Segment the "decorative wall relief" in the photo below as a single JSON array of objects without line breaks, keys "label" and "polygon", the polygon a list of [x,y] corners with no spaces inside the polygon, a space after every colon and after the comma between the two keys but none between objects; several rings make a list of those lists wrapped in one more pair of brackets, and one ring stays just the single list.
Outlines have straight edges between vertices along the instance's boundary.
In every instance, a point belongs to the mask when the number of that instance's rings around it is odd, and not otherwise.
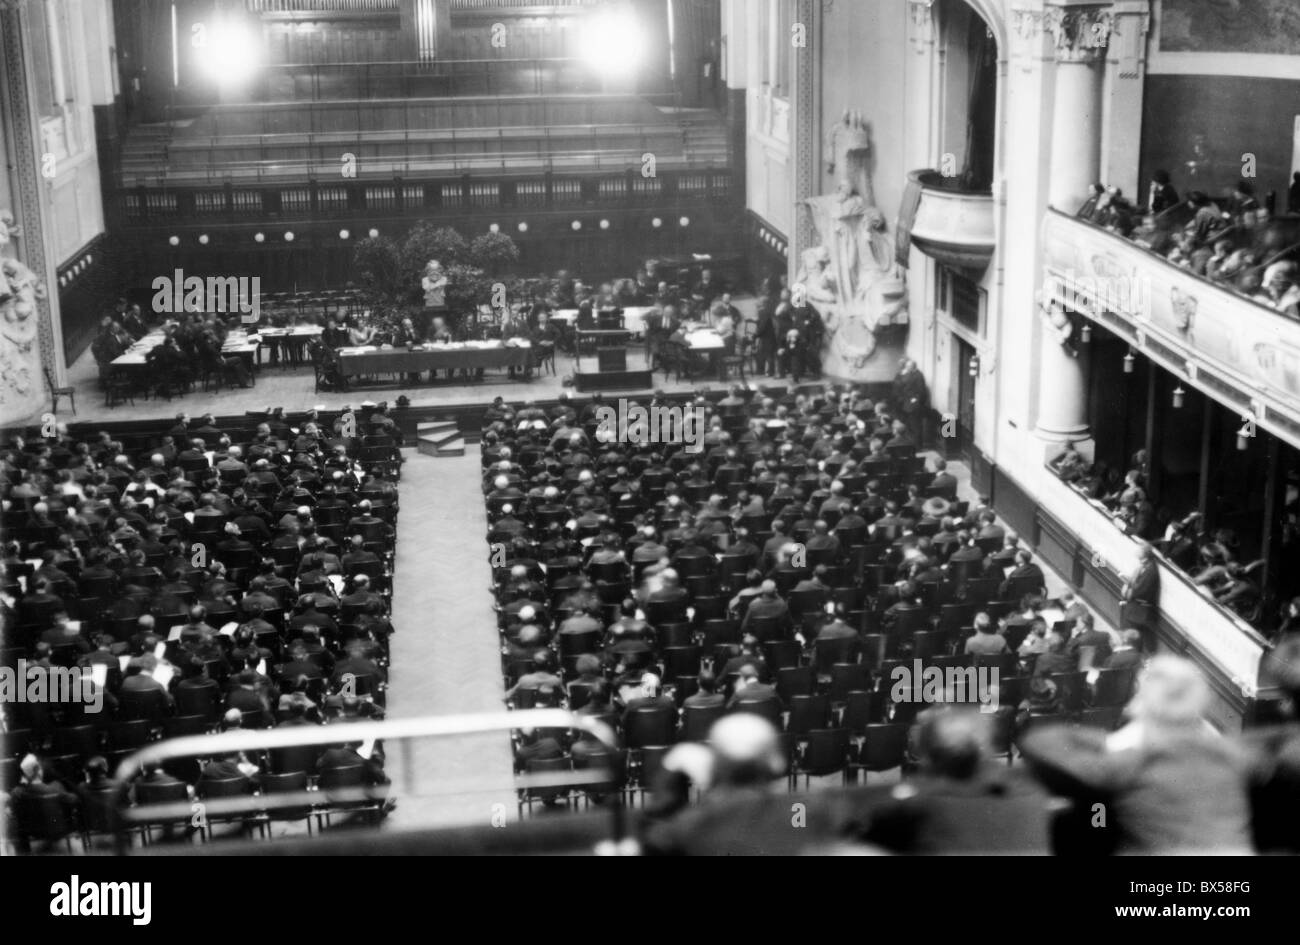
[{"label": "decorative wall relief", "polygon": [[0,209],[0,422],[7,423],[23,420],[37,412],[46,401],[41,366],[36,301],[45,298],[46,289],[30,268],[5,252],[14,237],[20,234],[10,211]]},{"label": "decorative wall relief", "polygon": [[868,364],[877,348],[877,332],[881,327],[906,323],[906,289],[902,270],[896,263],[893,242],[886,229],[885,216],[875,204],[871,173],[872,153],[869,125],[860,113],[847,111],[827,136],[828,171],[836,177],[835,192],[807,198],[801,204],[808,211],[819,244],[802,252],[796,282],[824,322],[823,370],[827,375],[852,381],[868,380]]}]

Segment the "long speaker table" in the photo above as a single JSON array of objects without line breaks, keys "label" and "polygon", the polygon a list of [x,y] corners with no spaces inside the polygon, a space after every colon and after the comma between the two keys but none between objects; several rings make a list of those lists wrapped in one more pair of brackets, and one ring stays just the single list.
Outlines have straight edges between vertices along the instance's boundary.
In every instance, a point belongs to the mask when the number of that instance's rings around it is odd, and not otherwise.
[{"label": "long speaker table", "polygon": [[[151,368],[148,358],[150,353],[164,342],[166,336],[162,330],[155,330],[145,335],[110,363],[110,367],[116,369],[136,370],[142,372]],[[246,331],[230,331],[223,344],[221,353],[223,357],[238,357],[245,361],[251,375],[258,361],[258,352],[261,343],[257,335],[249,335]]]},{"label": "long speaker table", "polygon": [[500,342],[470,342],[426,346],[413,349],[364,347],[358,348],[340,348],[338,352],[341,372],[346,376],[370,374],[404,374],[428,371],[460,369],[491,369],[512,368],[529,370],[535,365],[531,345],[505,345]]}]

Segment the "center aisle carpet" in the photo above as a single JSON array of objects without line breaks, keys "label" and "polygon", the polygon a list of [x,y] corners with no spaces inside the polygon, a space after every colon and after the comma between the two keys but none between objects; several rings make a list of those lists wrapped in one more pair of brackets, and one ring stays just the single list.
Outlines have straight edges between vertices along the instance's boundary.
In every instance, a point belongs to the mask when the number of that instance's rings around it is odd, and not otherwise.
[{"label": "center aisle carpet", "polygon": [[[431,458],[406,449],[401,483],[393,603],[393,627],[388,713],[390,719],[504,711],[503,685],[486,544],[487,521],[480,483],[480,452],[472,446],[462,458]],[[390,819],[392,827],[409,828],[456,825],[479,826],[517,819],[510,744],[507,732],[425,740],[387,746],[387,767],[399,806]]]}]

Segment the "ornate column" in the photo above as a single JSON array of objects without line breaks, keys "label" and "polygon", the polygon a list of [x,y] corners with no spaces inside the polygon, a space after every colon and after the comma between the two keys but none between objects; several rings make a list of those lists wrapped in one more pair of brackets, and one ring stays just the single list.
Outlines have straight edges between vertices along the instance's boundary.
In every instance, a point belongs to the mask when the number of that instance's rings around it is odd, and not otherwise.
[{"label": "ornate column", "polygon": [[[938,166],[939,156],[936,152],[937,127],[942,111],[936,104],[935,91],[937,67],[936,47],[938,30],[934,8],[936,0],[908,0],[906,30],[908,44],[903,71],[905,114],[910,118],[904,125],[904,167],[905,171]],[[940,402],[947,385],[936,361],[937,339],[937,321],[934,314],[935,263],[927,256],[917,252],[913,258],[906,282],[912,326],[907,335],[907,352],[927,375],[932,394]]]},{"label": "ornate column", "polygon": [[1049,199],[1054,207],[1071,214],[1086,200],[1089,186],[1100,178],[1100,167],[1104,62],[1113,25],[1113,18],[1108,8],[1092,4],[1081,5],[1070,0],[1058,0],[1045,8],[1043,25],[1054,40],[1056,64]]},{"label": "ornate column", "polygon": [[49,401],[41,368],[48,370],[59,384],[66,379],[59,319],[55,261],[47,225],[49,183],[41,174],[41,143],[37,112],[32,106],[30,72],[28,0],[0,0],[0,108],[0,123],[5,131],[2,143],[13,205],[0,209],[12,211],[19,233],[11,237],[3,255],[16,257],[31,272],[40,287],[30,315],[3,326],[4,337],[0,339],[0,356],[4,361],[4,377],[0,379],[3,421],[20,422]]},{"label": "ornate column", "polygon": [[[792,50],[792,111],[790,152],[792,163],[794,214],[788,257],[788,279],[793,285],[802,252],[816,244],[811,219],[801,202],[818,193],[821,161],[818,151],[821,122],[820,70],[821,0],[796,0],[795,22],[804,25],[807,44]],[[791,37],[779,37],[778,41],[791,42]]]},{"label": "ornate column", "polygon": [[1101,178],[1106,184],[1120,187],[1125,194],[1139,203],[1146,198],[1140,190],[1139,167],[1147,35],[1150,24],[1150,0],[1115,0],[1111,8],[1114,25],[1106,59],[1105,125],[1102,138],[1102,163]]},{"label": "ornate column", "polygon": [[[1055,53],[1055,83],[1052,120],[1050,172],[1048,187],[1049,204],[1071,214],[1085,201],[1090,185],[1100,178],[1102,113],[1103,63],[1114,25],[1108,7],[1067,0],[1055,0],[1044,7],[1041,26],[1052,39]],[[1088,440],[1088,345],[1077,345],[1078,356],[1072,356],[1047,324],[1041,330],[1040,382],[1036,431],[1041,438],[1051,441]]]},{"label": "ornate column", "polygon": [[908,170],[932,166],[933,160],[934,124],[939,117],[933,101],[934,59],[937,32],[933,11],[935,0],[908,0],[908,14],[907,35],[910,53],[905,65],[905,78],[907,101],[907,114],[914,117],[907,132],[905,144]]}]

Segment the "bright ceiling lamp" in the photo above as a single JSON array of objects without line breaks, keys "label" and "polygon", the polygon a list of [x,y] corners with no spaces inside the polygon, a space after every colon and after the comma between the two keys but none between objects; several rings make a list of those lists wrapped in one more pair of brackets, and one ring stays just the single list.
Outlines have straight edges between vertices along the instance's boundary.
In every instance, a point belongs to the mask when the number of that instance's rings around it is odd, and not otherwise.
[{"label": "bright ceiling lamp", "polygon": [[638,20],[629,4],[611,4],[593,12],[579,32],[581,54],[591,67],[604,77],[616,78],[632,76],[640,66],[645,53],[644,35]]},{"label": "bright ceiling lamp", "polygon": [[248,79],[260,65],[260,37],[247,25],[238,19],[228,18],[209,24],[195,24],[195,31],[191,39],[199,68],[210,79],[224,86],[239,85]]}]

